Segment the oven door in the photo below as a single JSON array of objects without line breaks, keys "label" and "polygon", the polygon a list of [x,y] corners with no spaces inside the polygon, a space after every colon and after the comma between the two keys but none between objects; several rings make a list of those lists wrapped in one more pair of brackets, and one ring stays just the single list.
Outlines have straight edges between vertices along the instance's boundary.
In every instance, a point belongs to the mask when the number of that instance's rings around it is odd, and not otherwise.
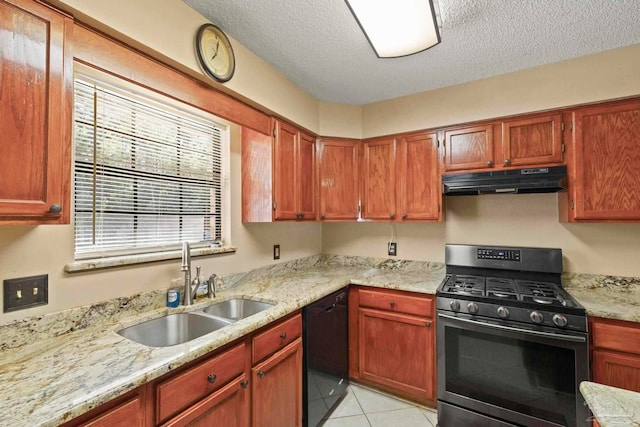
[{"label": "oven door", "polygon": [[527,325],[514,326],[513,322],[499,322],[493,319],[482,319],[459,313],[438,312],[437,331],[438,403],[445,407],[439,415],[439,427],[453,427],[461,425],[488,426],[507,425],[530,426],[589,426],[589,412],[578,389],[580,381],[588,380],[588,343],[586,334],[555,330],[548,328],[525,329]]}]

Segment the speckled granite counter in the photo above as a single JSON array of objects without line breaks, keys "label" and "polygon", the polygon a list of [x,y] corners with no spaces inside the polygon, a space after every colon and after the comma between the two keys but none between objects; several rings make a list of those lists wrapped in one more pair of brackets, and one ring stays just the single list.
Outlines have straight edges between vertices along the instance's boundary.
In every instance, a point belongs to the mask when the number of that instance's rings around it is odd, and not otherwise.
[{"label": "speckled granite counter", "polygon": [[[216,300],[245,297],[276,303],[275,307],[184,344],[162,348],[152,348],[129,341],[116,333],[118,329],[173,312],[185,311],[184,307],[170,310],[162,306],[164,292],[145,294],[31,319],[0,327],[3,349],[0,364],[0,426],[55,426],[83,413],[296,310],[350,283],[433,294],[444,276],[444,266],[439,263],[412,262],[361,258],[319,256],[260,269],[226,278],[226,289],[220,291]],[[187,309],[194,310],[213,303],[206,299]],[[24,344],[23,339],[29,339],[32,344]]]},{"label": "speckled granite counter", "polygon": [[588,405],[601,427],[636,427],[640,426],[640,393],[635,392],[590,382],[582,382],[580,385],[580,390]]}]

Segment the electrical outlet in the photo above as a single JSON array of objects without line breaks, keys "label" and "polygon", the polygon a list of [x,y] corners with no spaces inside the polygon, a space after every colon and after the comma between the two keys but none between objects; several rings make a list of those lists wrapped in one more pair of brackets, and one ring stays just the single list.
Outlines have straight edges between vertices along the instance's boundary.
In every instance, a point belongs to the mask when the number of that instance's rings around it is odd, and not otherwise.
[{"label": "electrical outlet", "polygon": [[35,276],[11,279],[7,279],[3,281],[4,289],[4,312],[9,312],[48,304],[48,275]]},{"label": "electrical outlet", "polygon": [[281,245],[277,244],[273,246],[273,259],[276,260],[280,259],[280,246]]},{"label": "electrical outlet", "polygon": [[389,242],[388,245],[388,255],[391,256],[396,256],[397,254],[397,243],[395,242]]}]

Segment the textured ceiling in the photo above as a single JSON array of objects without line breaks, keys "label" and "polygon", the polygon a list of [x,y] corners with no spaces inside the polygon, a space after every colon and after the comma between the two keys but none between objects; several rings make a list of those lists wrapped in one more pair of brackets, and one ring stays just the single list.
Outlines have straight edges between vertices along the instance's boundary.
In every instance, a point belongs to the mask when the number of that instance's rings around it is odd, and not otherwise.
[{"label": "textured ceiling", "polygon": [[315,98],[325,101],[358,105],[415,93],[634,44],[640,43],[640,0],[439,0],[442,23],[441,33],[442,43],[426,51],[407,57],[391,59],[378,59],[343,0],[184,0],[190,5]]}]

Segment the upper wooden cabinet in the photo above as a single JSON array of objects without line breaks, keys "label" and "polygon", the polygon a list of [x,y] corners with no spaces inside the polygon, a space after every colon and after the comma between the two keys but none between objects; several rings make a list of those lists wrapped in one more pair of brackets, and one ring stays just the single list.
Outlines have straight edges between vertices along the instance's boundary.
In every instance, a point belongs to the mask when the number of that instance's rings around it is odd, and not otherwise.
[{"label": "upper wooden cabinet", "polygon": [[611,103],[577,109],[571,113],[573,123],[572,156],[570,166],[573,172],[570,182],[569,220],[622,221],[636,221],[640,219],[640,99]]},{"label": "upper wooden cabinet", "polygon": [[523,166],[558,163],[562,163],[564,149],[562,141],[562,115],[559,113],[547,115],[526,117],[502,122],[502,163],[504,167],[515,166]]},{"label": "upper wooden cabinet", "polygon": [[362,159],[362,169],[361,218],[367,220],[392,220],[396,218],[396,141],[394,137],[365,140],[362,145],[363,154]]},{"label": "upper wooden cabinet", "polygon": [[438,221],[442,220],[441,203],[442,198],[441,181],[441,175],[439,170],[438,147],[437,134],[424,132],[405,136],[400,139],[397,149],[397,209],[399,214],[395,220],[404,221]]},{"label": "upper wooden cabinet", "polygon": [[315,220],[317,216],[317,205],[315,153],[316,142],[315,138],[284,122],[274,121],[274,137],[246,128],[242,129],[242,222],[270,222],[274,220]]},{"label": "upper wooden cabinet", "polygon": [[337,139],[323,139],[319,141],[318,150],[319,211],[321,220],[357,220],[359,208],[359,150],[360,144],[357,140]]},{"label": "upper wooden cabinet", "polygon": [[23,223],[28,224],[69,223],[71,124],[72,57],[65,45],[67,34],[73,29],[71,19],[38,2],[30,0],[0,0],[0,32],[8,36],[0,37],[0,128],[2,132],[0,143],[0,223]]},{"label": "upper wooden cabinet", "polygon": [[454,171],[476,169],[484,169],[494,167],[494,124],[481,125],[459,128],[448,129],[444,131],[444,167],[445,171]]}]

